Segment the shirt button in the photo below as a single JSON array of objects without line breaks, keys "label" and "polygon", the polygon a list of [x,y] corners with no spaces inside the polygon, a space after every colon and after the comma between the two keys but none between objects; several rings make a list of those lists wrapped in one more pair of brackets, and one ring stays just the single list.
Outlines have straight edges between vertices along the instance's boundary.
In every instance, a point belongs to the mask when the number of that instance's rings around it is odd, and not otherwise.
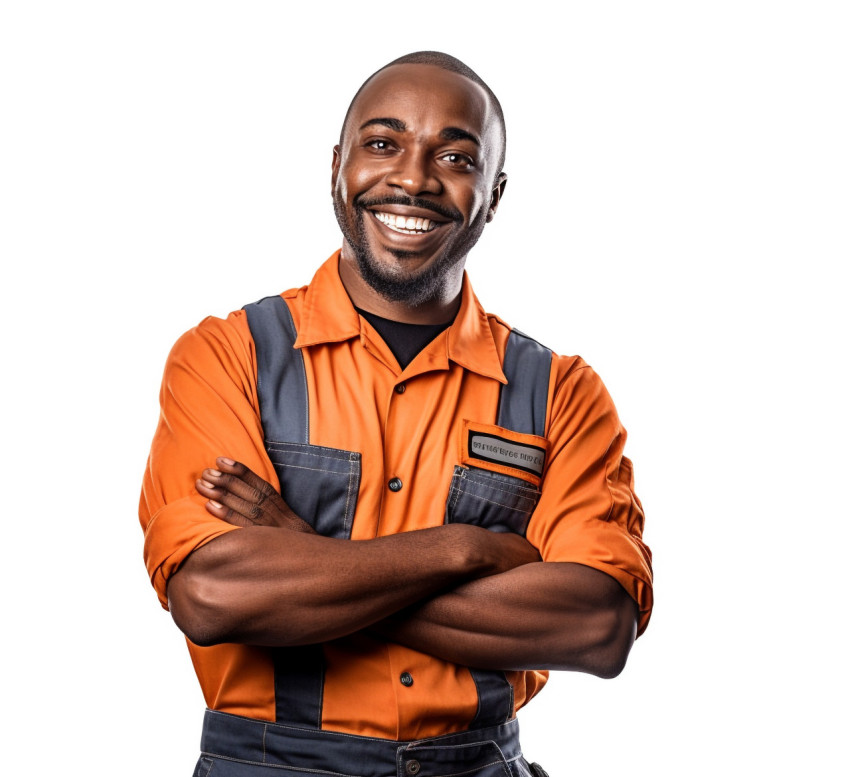
[{"label": "shirt button", "polygon": [[395,387],[395,392],[399,394],[403,394],[404,393],[406,389],[406,385],[403,383],[399,384]]},{"label": "shirt button", "polygon": [[414,682],[412,676],[409,672],[403,672],[400,676],[400,681],[403,685],[408,687],[412,686],[413,682]]},{"label": "shirt button", "polygon": [[406,773],[409,775],[415,775],[419,773],[420,769],[420,763],[416,760],[409,760],[406,765]]},{"label": "shirt button", "polygon": [[402,481],[397,477],[391,479],[388,483],[388,487],[391,491],[396,492],[400,491],[402,489],[403,485]]}]

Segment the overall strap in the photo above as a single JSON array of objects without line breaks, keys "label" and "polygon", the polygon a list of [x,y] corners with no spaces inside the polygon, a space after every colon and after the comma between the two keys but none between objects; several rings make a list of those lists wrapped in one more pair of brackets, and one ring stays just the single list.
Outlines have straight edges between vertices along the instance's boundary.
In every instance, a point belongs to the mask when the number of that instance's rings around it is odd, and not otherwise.
[{"label": "overall strap", "polygon": [[[309,403],[303,354],[294,345],[297,334],[289,307],[280,295],[264,298],[243,308],[246,312],[257,359],[257,387],[261,419],[266,441],[309,444]],[[321,645],[272,648],[277,723],[315,729],[321,729],[324,672],[324,655]]]},{"label": "overall strap", "polygon": [[508,382],[501,389],[496,425],[525,434],[544,436],[552,351],[514,328],[509,335],[502,367]]},{"label": "overall strap", "polygon": [[[508,383],[501,388],[496,424],[501,427],[525,434],[544,436],[552,351],[515,329],[509,335],[502,367]],[[514,711],[513,688],[502,671],[474,669],[469,669],[477,687],[479,699],[478,711],[470,727],[476,729],[501,724],[512,718]]]},{"label": "overall strap", "polygon": [[257,357],[258,391],[261,419],[266,439],[281,442],[309,443],[309,405],[304,360],[301,351],[294,348],[297,334],[289,307],[280,295],[264,298],[243,308],[246,312]]}]

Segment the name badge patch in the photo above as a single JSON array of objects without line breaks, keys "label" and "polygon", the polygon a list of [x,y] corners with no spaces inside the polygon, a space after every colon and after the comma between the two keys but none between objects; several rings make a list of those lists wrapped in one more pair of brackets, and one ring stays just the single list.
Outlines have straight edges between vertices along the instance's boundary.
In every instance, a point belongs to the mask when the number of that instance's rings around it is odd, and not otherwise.
[{"label": "name badge patch", "polygon": [[541,437],[514,432],[501,427],[465,421],[462,457],[465,464],[522,478],[539,486],[544,468],[547,450],[547,441]]}]

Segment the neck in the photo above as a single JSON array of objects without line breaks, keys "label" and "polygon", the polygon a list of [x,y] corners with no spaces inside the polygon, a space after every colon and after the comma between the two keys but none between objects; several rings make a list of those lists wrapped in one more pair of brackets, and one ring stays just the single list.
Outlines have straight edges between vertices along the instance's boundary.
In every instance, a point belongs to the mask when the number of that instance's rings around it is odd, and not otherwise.
[{"label": "neck", "polygon": [[434,298],[415,306],[402,301],[388,299],[373,289],[361,276],[355,259],[347,257],[344,249],[339,259],[339,270],[340,278],[354,306],[383,318],[398,322],[416,324],[440,324],[453,320],[460,306],[463,277],[463,263],[450,269],[446,275],[438,293]]}]

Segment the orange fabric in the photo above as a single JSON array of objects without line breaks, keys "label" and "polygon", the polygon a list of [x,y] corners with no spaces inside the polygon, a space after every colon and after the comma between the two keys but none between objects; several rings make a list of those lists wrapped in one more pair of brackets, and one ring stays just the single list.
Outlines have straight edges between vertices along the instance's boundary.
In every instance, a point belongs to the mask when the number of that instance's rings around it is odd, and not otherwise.
[{"label": "orange fabric", "polygon": [[[351,539],[365,539],[442,524],[453,467],[459,462],[465,423],[492,425],[504,375],[500,364],[511,328],[482,309],[465,277],[461,307],[456,320],[401,371],[391,352],[369,323],[355,312],[339,279],[336,253],[321,267],[309,286],[283,293],[293,315],[306,367],[310,405],[310,443],[361,452],[363,468]],[[148,573],[164,607],[168,579],[192,551],[232,528],[209,515],[194,488],[195,478],[221,454],[240,460],[277,487],[278,479],[265,451],[257,401],[255,352],[244,312],[238,311],[223,319],[208,318],[178,341],[168,358],[161,395],[162,411],[144,480],[140,509]],[[526,533],[546,561],[572,561],[596,568],[616,578],[639,604],[643,631],[652,605],[650,553],[641,540],[644,516],[633,490],[631,463],[621,456],[626,437],[607,392],[596,374],[578,357],[555,357],[551,371],[546,438],[548,447],[541,499]],[[468,670],[416,651],[358,634],[326,645],[323,728],[396,740],[433,736],[466,728],[478,707],[475,687]],[[234,644],[202,648],[188,645],[209,708],[273,721],[274,715],[273,664],[264,649]],[[547,672],[509,672],[517,710],[545,684]],[[402,686],[397,679],[404,670],[417,677],[412,687]],[[390,492],[386,483],[395,476],[404,483],[400,491]]]}]

